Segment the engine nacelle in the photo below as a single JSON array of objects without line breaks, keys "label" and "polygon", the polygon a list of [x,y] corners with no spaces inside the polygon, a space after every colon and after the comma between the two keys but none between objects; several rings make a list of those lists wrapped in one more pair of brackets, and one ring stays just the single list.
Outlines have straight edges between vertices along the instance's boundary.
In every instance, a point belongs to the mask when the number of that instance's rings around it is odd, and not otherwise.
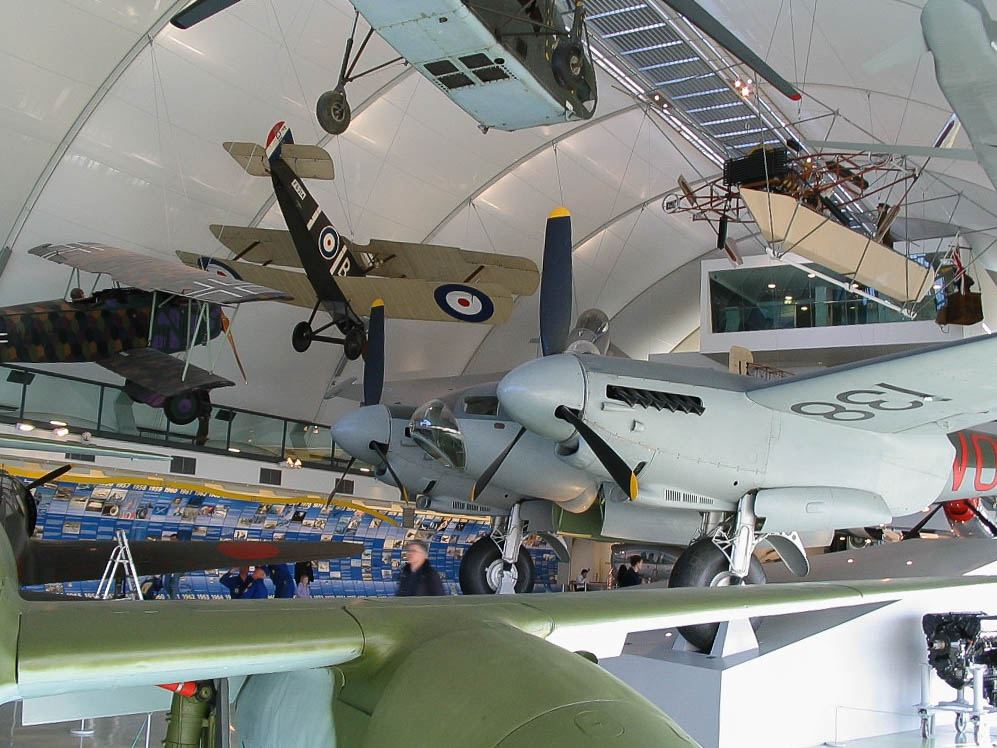
[{"label": "engine nacelle", "polygon": [[882,497],[870,492],[853,489],[820,486],[812,487],[802,486],[762,489],[757,492],[754,504],[754,514],[763,520],[761,530],[765,532],[798,532],[821,531],[842,527],[861,527],[881,525],[892,521],[892,513]]}]

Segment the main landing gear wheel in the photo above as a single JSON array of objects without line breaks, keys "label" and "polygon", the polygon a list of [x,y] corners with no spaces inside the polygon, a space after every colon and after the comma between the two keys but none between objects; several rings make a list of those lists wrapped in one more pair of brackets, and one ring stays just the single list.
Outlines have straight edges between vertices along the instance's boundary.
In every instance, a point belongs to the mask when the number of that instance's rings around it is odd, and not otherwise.
[{"label": "main landing gear wheel", "polygon": [[584,82],[585,60],[584,47],[580,41],[563,40],[554,49],[551,58],[552,71],[557,82],[564,87],[575,90]]},{"label": "main landing gear wheel", "polygon": [[343,87],[338,87],[324,93],[319,98],[316,105],[316,116],[323,129],[330,134],[339,135],[346,131],[351,121],[351,110]]},{"label": "main landing gear wheel", "polygon": [[292,331],[291,341],[293,349],[300,353],[307,351],[311,344],[314,333],[310,324],[306,320],[296,324]]},{"label": "main landing gear wheel", "polygon": [[[503,566],[501,549],[490,536],[484,536],[476,541],[465,554],[460,565],[459,578],[461,590],[465,595],[474,594],[495,594],[501,581]],[[520,547],[517,561],[512,570],[515,580],[515,592],[518,594],[532,591],[535,573],[532,559],[529,553],[524,547]]]},{"label": "main landing gear wheel", "polygon": [[357,359],[363,354],[366,343],[366,337],[363,328],[358,326],[350,329],[345,334],[343,345],[344,352],[348,360],[352,361]]},{"label": "main landing gear wheel", "polygon": [[206,392],[193,391],[172,396],[166,399],[163,405],[164,412],[169,422],[176,425],[187,425],[210,410],[210,400]]},{"label": "main landing gear wheel", "polygon": [[[730,563],[726,556],[715,544],[711,538],[703,538],[689,546],[680,556],[673,568],[669,580],[669,587],[718,587],[731,585],[735,580],[729,571]],[[707,651],[711,648],[719,627],[719,623],[712,623],[678,627],[685,639],[701,650]],[[764,584],[766,580],[764,570],[756,557],[751,556],[748,575],[742,581],[747,584]],[[754,617],[751,621],[752,628],[757,630],[760,620]]]}]

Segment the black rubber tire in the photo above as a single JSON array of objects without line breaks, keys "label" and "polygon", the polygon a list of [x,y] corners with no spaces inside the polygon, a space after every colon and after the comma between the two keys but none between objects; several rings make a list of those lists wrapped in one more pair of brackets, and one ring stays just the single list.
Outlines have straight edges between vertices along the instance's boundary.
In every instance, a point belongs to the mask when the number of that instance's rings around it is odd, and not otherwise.
[{"label": "black rubber tire", "polygon": [[567,89],[576,90],[584,81],[584,77],[586,62],[584,47],[580,41],[574,40],[562,40],[554,49],[551,58],[552,71],[556,81]]},{"label": "black rubber tire", "polygon": [[163,410],[169,422],[178,426],[186,425],[194,421],[201,412],[201,403],[200,392],[185,392],[167,398],[163,405]]},{"label": "black rubber tire", "polygon": [[337,88],[321,94],[316,105],[316,116],[323,129],[330,134],[339,135],[346,131],[351,121],[351,111],[344,88]]},{"label": "black rubber tire", "polygon": [[[496,590],[489,584],[487,577],[487,569],[494,563],[501,560],[501,550],[489,536],[482,536],[466,552],[461,562],[459,574],[459,581],[462,593],[466,595],[479,594],[495,594]],[[515,590],[516,594],[532,592],[535,576],[533,560],[526,548],[521,546],[516,564],[517,576]]]},{"label": "black rubber tire", "polygon": [[345,335],[343,346],[344,352],[348,360],[352,361],[357,359],[363,354],[366,344],[366,337],[364,329],[360,325],[349,330]]},{"label": "black rubber tire", "polygon": [[[729,569],[728,560],[710,538],[703,538],[690,545],[681,555],[673,567],[669,580],[669,587],[709,587],[715,578]],[[710,651],[719,628],[719,623],[710,623],[679,627],[680,632],[686,640],[702,651]],[[766,577],[761,564],[756,557],[752,555],[748,575],[744,581],[748,584],[765,584]],[[757,630],[760,620],[752,617],[751,622],[753,628]]]},{"label": "black rubber tire", "polygon": [[296,324],[292,331],[291,339],[292,345],[295,351],[302,353],[308,350],[312,342],[312,337],[313,333],[310,325],[307,321],[303,321]]}]

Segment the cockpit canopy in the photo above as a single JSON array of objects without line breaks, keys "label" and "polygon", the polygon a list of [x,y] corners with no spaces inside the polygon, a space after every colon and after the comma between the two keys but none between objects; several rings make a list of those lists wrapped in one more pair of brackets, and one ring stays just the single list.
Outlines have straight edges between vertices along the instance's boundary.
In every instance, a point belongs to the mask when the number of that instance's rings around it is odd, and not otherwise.
[{"label": "cockpit canopy", "polygon": [[416,409],[409,423],[409,431],[412,439],[432,457],[447,467],[461,471],[465,469],[466,461],[465,444],[456,419],[451,409],[441,400],[433,399]]}]

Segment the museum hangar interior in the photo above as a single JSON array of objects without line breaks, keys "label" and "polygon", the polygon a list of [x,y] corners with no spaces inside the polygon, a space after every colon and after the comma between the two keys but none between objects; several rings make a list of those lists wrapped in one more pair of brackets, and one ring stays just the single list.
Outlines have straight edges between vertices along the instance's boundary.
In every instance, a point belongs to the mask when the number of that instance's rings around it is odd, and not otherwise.
[{"label": "museum hangar interior", "polygon": [[997,308],[996,3],[973,0],[4,0],[10,15],[0,31],[0,135],[6,160],[0,195],[0,742],[14,746],[628,746],[992,746],[997,696],[997,390],[992,310]]}]

